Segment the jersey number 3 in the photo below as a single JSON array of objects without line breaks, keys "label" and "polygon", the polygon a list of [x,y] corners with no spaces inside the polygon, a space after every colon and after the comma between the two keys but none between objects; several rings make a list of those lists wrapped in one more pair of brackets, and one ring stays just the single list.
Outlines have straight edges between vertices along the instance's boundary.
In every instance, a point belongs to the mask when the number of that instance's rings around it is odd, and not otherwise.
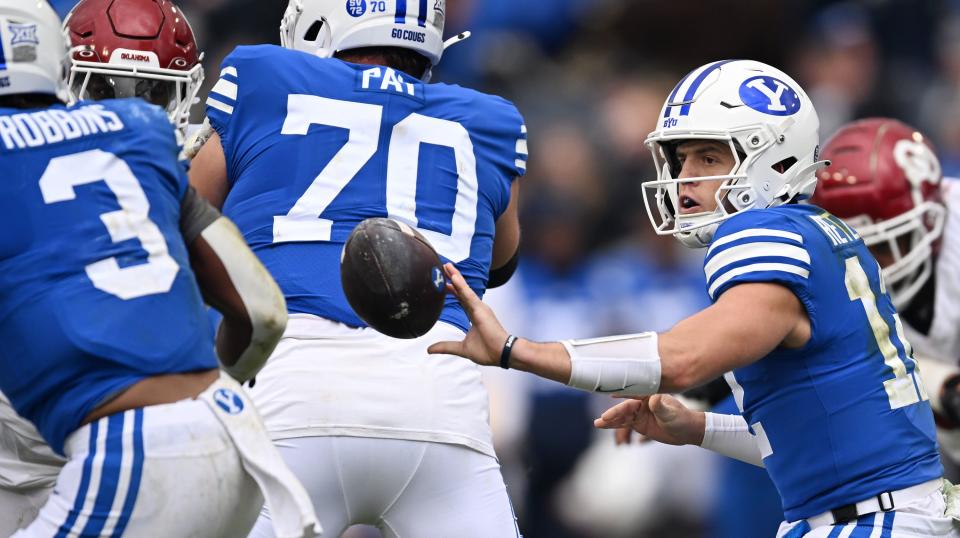
[{"label": "jersey number 3", "polygon": [[[349,130],[348,141],[323,169],[286,215],[274,216],[273,235],[274,243],[303,241],[330,241],[333,222],[319,217],[346,186],[374,156],[378,149],[383,109],[380,105],[343,101],[308,95],[289,95],[288,109],[281,133],[285,135],[306,135],[313,124],[330,126]],[[397,123],[392,130],[387,156],[386,207],[388,216],[417,227],[416,196],[420,144],[425,143],[453,148],[459,174],[455,207],[450,235],[418,227],[440,254],[455,263],[468,258],[475,229],[478,187],[474,149],[467,130],[457,122],[429,117],[414,113]]]},{"label": "jersey number 3", "polygon": [[125,300],[169,291],[180,268],[169,254],[167,245],[162,233],[155,223],[149,219],[149,202],[140,184],[127,163],[114,154],[100,150],[92,150],[51,159],[39,182],[44,202],[51,205],[76,199],[75,187],[103,180],[117,200],[121,209],[101,214],[100,218],[114,243],[137,238],[148,255],[148,262],[121,268],[114,256],[88,264],[84,270],[96,288]]}]

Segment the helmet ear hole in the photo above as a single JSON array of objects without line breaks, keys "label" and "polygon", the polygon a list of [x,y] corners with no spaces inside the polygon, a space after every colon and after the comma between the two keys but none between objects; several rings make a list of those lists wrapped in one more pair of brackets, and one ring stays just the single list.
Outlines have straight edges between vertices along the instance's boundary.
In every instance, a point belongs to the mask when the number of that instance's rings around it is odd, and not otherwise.
[{"label": "helmet ear hole", "polygon": [[304,41],[313,42],[317,40],[321,30],[322,30],[324,22],[323,20],[316,20],[307,30],[304,36]]},{"label": "helmet ear hole", "polygon": [[799,160],[792,156],[784,159],[772,165],[772,169],[778,173],[782,175],[794,165]]}]

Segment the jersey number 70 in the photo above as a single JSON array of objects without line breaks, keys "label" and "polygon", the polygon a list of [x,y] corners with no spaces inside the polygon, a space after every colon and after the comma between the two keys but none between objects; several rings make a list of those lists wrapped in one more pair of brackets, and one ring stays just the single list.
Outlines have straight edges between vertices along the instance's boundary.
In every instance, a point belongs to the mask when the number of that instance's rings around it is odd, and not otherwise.
[{"label": "jersey number 70", "polygon": [[[273,243],[301,241],[330,241],[333,222],[319,217],[348,184],[377,152],[382,121],[383,106],[337,100],[317,96],[295,94],[288,97],[288,111],[281,132],[285,135],[307,135],[310,125],[317,124],[341,128],[349,130],[348,141],[323,169],[287,214],[273,217]],[[458,172],[457,192],[450,235],[418,227],[440,254],[455,263],[468,259],[476,225],[478,186],[474,149],[468,131],[460,123],[413,113],[396,124],[391,133],[387,157],[386,206],[388,216],[417,227],[416,206],[417,181],[420,145],[424,143],[453,148]]]}]

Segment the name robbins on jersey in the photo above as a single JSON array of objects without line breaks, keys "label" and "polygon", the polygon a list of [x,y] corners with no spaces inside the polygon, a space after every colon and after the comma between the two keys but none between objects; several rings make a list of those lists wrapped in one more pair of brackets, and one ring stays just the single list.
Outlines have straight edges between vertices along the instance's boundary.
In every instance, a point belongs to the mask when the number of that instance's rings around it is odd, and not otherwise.
[{"label": "name robbins on jersey", "polygon": [[0,116],[0,139],[8,150],[32,148],[87,136],[120,131],[125,127],[118,115],[100,105],[93,104],[70,110],[62,110],[56,109],[5,116]]}]

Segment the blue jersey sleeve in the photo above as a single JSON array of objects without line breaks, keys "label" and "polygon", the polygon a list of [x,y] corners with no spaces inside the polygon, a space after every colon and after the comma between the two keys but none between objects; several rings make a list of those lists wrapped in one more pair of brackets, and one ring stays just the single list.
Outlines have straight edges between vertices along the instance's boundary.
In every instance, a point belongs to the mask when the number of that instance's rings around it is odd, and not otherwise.
[{"label": "blue jersey sleeve", "polygon": [[206,113],[211,125],[219,136],[227,160],[228,178],[236,178],[235,164],[230,156],[234,154],[231,150],[236,140],[236,136],[232,128],[234,115],[241,102],[240,89],[240,74],[242,70],[248,79],[255,78],[251,73],[246,47],[238,47],[223,60],[219,79],[208,95],[206,103]]},{"label": "blue jersey sleeve", "polygon": [[715,302],[725,291],[738,284],[756,282],[767,282],[780,284],[789,288],[805,304],[809,303],[809,278],[811,267],[811,259],[802,233],[788,217],[773,210],[748,210],[734,216],[720,225],[708,250],[704,262],[704,269],[709,297]]},{"label": "blue jersey sleeve", "polygon": [[[496,167],[498,177],[508,178],[508,183],[521,176],[525,175],[528,155],[527,140],[527,128],[523,118],[513,103],[497,96],[483,95],[480,101],[475,104],[476,113],[470,128],[470,133],[475,145],[484,149],[492,165]],[[506,184],[499,192],[503,195],[498,199],[492,201],[497,216],[507,209],[510,195],[510,185]]]}]

